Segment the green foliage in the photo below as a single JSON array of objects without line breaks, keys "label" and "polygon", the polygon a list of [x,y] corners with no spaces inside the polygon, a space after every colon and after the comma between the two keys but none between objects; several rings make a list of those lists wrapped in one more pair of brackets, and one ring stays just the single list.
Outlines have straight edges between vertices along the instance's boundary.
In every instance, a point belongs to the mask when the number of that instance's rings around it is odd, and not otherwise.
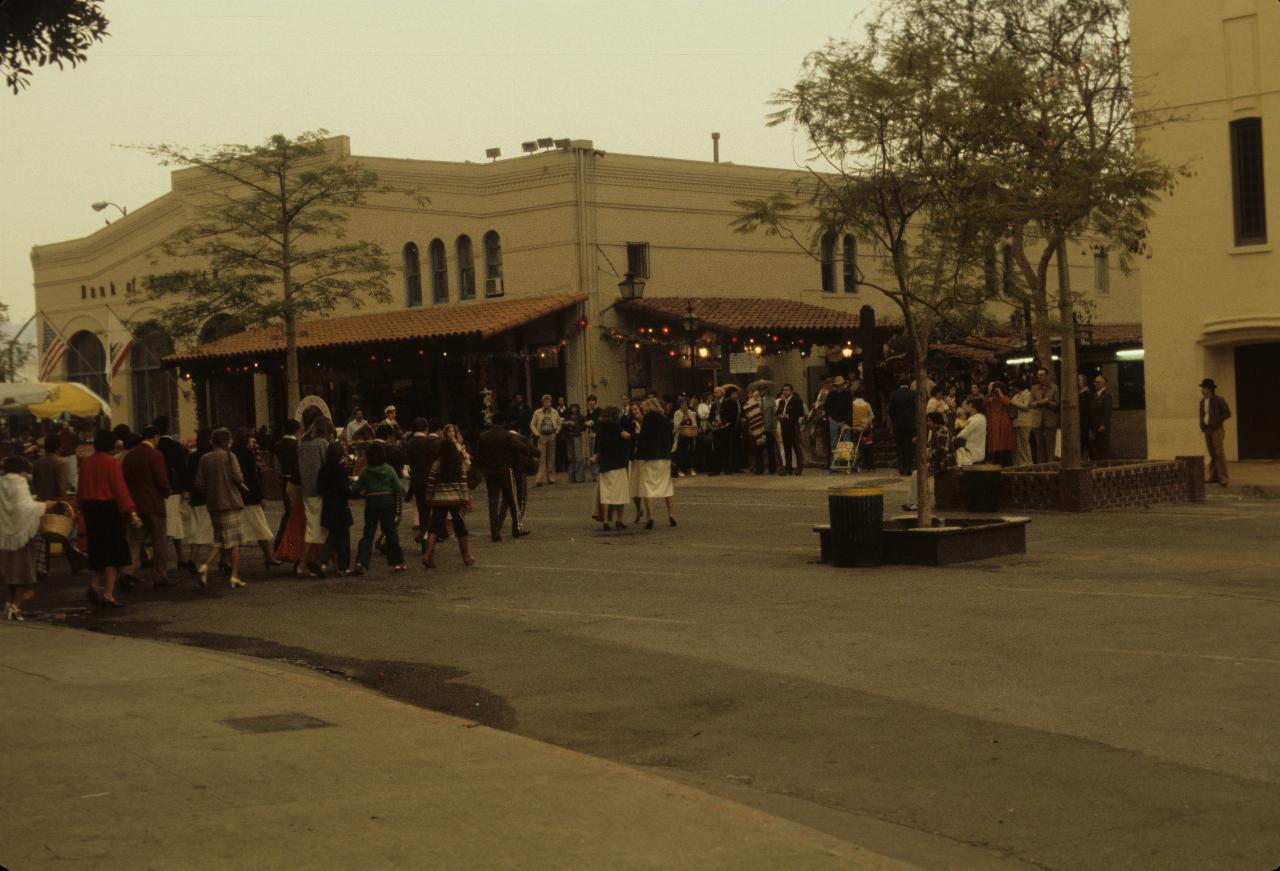
[{"label": "green foliage", "polygon": [[406,193],[424,205],[427,199],[415,191],[382,186],[376,173],[326,153],[327,130],[316,130],[291,138],[277,133],[260,146],[230,145],[196,151],[166,144],[142,148],[165,165],[198,168],[208,175],[209,183],[196,187],[190,203],[198,217],[164,242],[164,253],[191,263],[189,268],[152,276],[129,294],[129,303],[159,302],[164,309],[159,321],[177,339],[192,340],[213,315],[233,315],[248,327],[283,323],[290,408],[298,402],[299,376],[295,325],[299,320],[322,317],[339,307],[359,308],[368,301],[390,302],[387,279],[392,271],[388,254],[376,243],[365,240],[345,241],[348,210],[364,205],[370,195]]},{"label": "green foliage", "polygon": [[108,33],[109,22],[100,9],[104,0],[3,0],[0,4],[0,69],[4,73],[6,85],[15,95],[29,84],[33,65],[40,67],[52,64],[62,68],[66,65],[74,67],[87,60],[87,50],[94,42],[101,42]]},{"label": "green foliage", "polygon": [[[9,329],[0,329],[0,381],[9,382],[16,380],[16,375],[27,362],[32,358],[36,349],[32,343],[20,340],[18,335],[8,335]],[[0,301],[0,325],[6,325],[10,322],[8,305]]]}]

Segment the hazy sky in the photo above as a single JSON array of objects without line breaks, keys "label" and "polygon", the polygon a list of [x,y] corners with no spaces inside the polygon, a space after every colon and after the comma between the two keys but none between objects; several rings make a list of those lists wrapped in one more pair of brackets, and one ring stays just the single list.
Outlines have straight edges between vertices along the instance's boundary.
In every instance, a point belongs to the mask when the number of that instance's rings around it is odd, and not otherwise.
[{"label": "hazy sky", "polygon": [[501,146],[504,156],[520,155],[520,142],[539,137],[589,138],[602,150],[709,160],[711,130],[720,131],[722,160],[772,166],[795,166],[804,149],[791,130],[763,126],[771,91],[794,83],[804,55],[828,39],[860,35],[867,0],[512,0],[504,2],[442,2],[395,0],[107,0],[111,35],[76,70],[38,69],[27,91],[0,96],[0,296],[18,323],[34,312],[30,247],[88,235],[117,212],[94,213],[88,204],[103,199],[134,209],[168,190],[168,171],[145,154],[118,146],[166,142],[195,146],[228,142],[258,143],[279,130],[290,134],[321,127],[350,136],[355,154],[454,160],[482,160],[485,147]]}]

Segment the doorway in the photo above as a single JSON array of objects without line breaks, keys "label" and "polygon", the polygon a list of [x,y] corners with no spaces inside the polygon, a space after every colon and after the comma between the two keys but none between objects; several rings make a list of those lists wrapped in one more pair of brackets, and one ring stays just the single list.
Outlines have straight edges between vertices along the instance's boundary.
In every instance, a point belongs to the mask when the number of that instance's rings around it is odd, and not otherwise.
[{"label": "doorway", "polygon": [[1280,406],[1276,402],[1275,376],[1280,372],[1280,343],[1238,346],[1235,350],[1236,406],[1239,459],[1265,459],[1280,458]]}]

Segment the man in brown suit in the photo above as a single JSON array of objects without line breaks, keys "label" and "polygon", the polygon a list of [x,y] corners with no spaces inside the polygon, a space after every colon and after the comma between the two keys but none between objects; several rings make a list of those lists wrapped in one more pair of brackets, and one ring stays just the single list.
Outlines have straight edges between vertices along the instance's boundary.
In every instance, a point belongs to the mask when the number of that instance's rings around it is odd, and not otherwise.
[{"label": "man in brown suit", "polygon": [[1051,379],[1047,369],[1041,368],[1037,370],[1036,383],[1030,388],[1032,409],[1037,412],[1040,419],[1040,426],[1033,430],[1031,434],[1036,463],[1045,463],[1052,462],[1055,456],[1057,430],[1059,426],[1060,400],[1059,388]]},{"label": "man in brown suit", "polygon": [[142,526],[128,535],[132,564],[135,568],[141,564],[141,551],[146,539],[150,536],[153,551],[152,572],[154,586],[168,586],[171,582],[168,577],[166,554],[166,498],[171,492],[163,454],[157,449],[160,433],[156,426],[150,425],[141,430],[142,441],[128,452],[122,462],[123,476],[142,522]]},{"label": "man in brown suit", "polygon": [[1232,415],[1226,400],[1216,395],[1216,384],[1213,379],[1205,378],[1200,385],[1202,397],[1199,406],[1199,418],[1200,428],[1204,435],[1210,460],[1209,483],[1217,483],[1224,487],[1229,484],[1229,474],[1225,456],[1223,423]]}]

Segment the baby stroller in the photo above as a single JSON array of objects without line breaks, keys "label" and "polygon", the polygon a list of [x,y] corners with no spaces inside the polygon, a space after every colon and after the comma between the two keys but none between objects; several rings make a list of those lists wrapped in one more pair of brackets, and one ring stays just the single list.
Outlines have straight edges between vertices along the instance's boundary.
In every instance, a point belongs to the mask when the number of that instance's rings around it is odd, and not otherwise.
[{"label": "baby stroller", "polygon": [[863,438],[863,428],[843,425],[840,430],[836,441],[832,446],[832,457],[831,470],[852,473],[857,472],[860,446]]}]

